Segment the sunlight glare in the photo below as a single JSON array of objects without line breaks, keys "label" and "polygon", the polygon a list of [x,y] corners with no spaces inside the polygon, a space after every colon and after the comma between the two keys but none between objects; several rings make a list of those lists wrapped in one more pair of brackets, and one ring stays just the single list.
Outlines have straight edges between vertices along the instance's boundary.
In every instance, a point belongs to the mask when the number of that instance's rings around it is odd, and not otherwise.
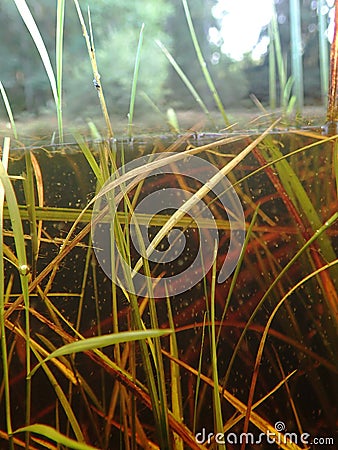
[{"label": "sunlight glare", "polygon": [[266,39],[258,43],[261,29],[269,23],[272,16],[273,9],[272,4],[273,0],[260,0],[256,1],[250,0],[218,0],[218,2],[212,9],[213,16],[220,22],[220,31],[213,27],[209,30],[209,37],[210,41],[216,44],[221,44],[221,52],[236,60],[241,60],[245,53],[252,52],[253,59],[258,59],[267,51],[268,40]]}]

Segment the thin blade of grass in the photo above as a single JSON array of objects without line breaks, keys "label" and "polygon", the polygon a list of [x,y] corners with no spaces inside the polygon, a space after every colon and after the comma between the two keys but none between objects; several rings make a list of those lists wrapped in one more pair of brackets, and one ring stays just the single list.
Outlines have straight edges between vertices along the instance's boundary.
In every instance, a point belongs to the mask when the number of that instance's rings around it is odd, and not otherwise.
[{"label": "thin blade of grass", "polygon": [[194,46],[200,66],[208,86],[210,91],[221,114],[226,125],[226,126],[230,126],[230,122],[225,112],[223,105],[216,88],[214,84],[201,51],[195,31],[189,9],[188,5],[187,0],[182,0],[183,5],[190,33]]},{"label": "thin blade of grass", "polygon": [[[8,207],[13,231],[15,246],[18,262],[18,268],[20,277],[20,281],[25,309],[25,328],[27,337],[25,342],[26,346],[26,374],[30,373],[31,369],[30,338],[29,300],[29,288],[28,284],[29,272],[29,267],[27,263],[26,250],[23,229],[17,201],[15,193],[5,167],[1,161],[0,163],[0,180],[4,189],[7,200]],[[30,380],[26,380],[26,425],[30,424],[31,398],[31,384]],[[26,445],[29,446],[29,436],[27,433],[26,440]]]},{"label": "thin blade of grass", "polygon": [[[167,222],[155,236],[147,249],[147,258],[151,255],[152,251],[157,247],[162,240],[168,233],[186,213],[191,208],[201,199],[205,197],[212,189],[216,185],[248,155],[267,135],[279,120],[277,120],[269,127],[257,138],[253,141],[243,150],[210,179],[208,183],[203,185],[197,192],[184,203],[184,209],[182,208],[177,209]],[[134,267],[135,272],[139,271],[143,263],[141,258]],[[222,269],[219,275],[221,278]]]},{"label": "thin blade of grass", "polygon": [[[5,401],[5,407],[6,427],[9,438],[9,445],[11,450],[14,449],[12,434],[11,405],[10,395],[9,372],[7,346],[4,315],[5,309],[5,300],[4,283],[0,282],[0,322],[1,344],[2,366],[2,373],[4,385]],[[3,211],[5,192],[3,185],[0,182],[0,279],[4,281],[4,253],[3,230]],[[8,167],[9,149],[10,145],[10,140],[7,136],[4,140],[3,147],[2,163],[5,171],[7,171]]]},{"label": "thin blade of grass", "polygon": [[97,90],[102,112],[105,120],[106,128],[107,126],[108,137],[112,138],[114,135],[111,125],[107,108],[103,92],[102,82],[101,77],[98,71],[98,67],[95,52],[91,22],[90,17],[90,11],[88,6],[88,13],[89,23],[90,27],[91,39],[90,39],[80,6],[78,0],[73,0],[74,2],[79,19],[82,29],[83,35],[85,39],[86,45],[92,68],[94,79],[94,83]]},{"label": "thin blade of grass", "polygon": [[204,348],[205,336],[206,322],[207,312],[204,313],[204,314],[202,330],[201,343],[200,353],[198,367],[197,377],[195,391],[194,408],[193,429],[193,433],[196,434],[197,419],[197,415],[198,403],[200,389],[201,381],[202,366],[203,358],[203,352]]},{"label": "thin blade of grass", "polygon": [[62,108],[62,92],[63,60],[63,46],[64,24],[64,20],[65,0],[57,0],[57,11],[56,34],[56,71],[57,93],[57,111],[59,127],[59,139],[62,144],[63,141],[63,131]]},{"label": "thin blade of grass", "polygon": [[60,402],[69,421],[74,432],[76,438],[78,442],[83,443],[85,442],[84,436],[81,430],[80,426],[71,406],[64,392],[58,382],[56,378],[46,364],[42,359],[38,352],[33,349],[33,351],[39,362],[42,366],[44,371],[48,378],[52,387],[53,387]]},{"label": "thin blade of grass", "polygon": [[319,45],[319,52],[320,72],[321,88],[322,102],[325,107],[327,106],[327,100],[329,85],[329,76],[328,41],[326,33],[327,33],[327,15],[322,14],[323,9],[326,5],[326,0],[319,0],[317,4],[318,29]]},{"label": "thin blade of grass", "polygon": [[247,321],[233,351],[224,380],[224,386],[225,386],[229,378],[231,370],[241,344],[251,324],[257,313],[260,309],[271,292],[277,284],[282,277],[286,274],[289,269],[312,244],[315,241],[329,228],[333,225],[334,222],[338,220],[338,211],[326,221],[323,226],[314,233],[295,254],[288,262],[269,286],[258,303],[250,317]]},{"label": "thin blade of grass", "polygon": [[[292,437],[283,434],[277,430],[264,418],[254,411],[251,411],[250,418],[251,423],[255,425],[260,430],[265,434],[272,435],[276,438],[281,448],[285,450],[302,450],[302,448],[295,443],[293,441]],[[218,386],[219,391],[226,400],[239,412],[244,416],[247,409],[246,405],[229,392],[220,386]],[[174,361],[186,370],[197,376],[198,371],[183,361],[174,358],[171,354],[164,350],[162,350],[163,354]],[[204,374],[200,374],[201,380],[213,388],[214,384],[212,380]],[[263,397],[263,399],[267,398],[278,388],[283,385],[286,380],[296,372],[294,370],[286,379],[279,383],[276,388],[272,390],[269,394]],[[264,400],[261,399],[257,404],[261,403]],[[224,436],[224,431],[222,431],[222,436]]]},{"label": "thin blade of grass", "polygon": [[226,300],[225,302],[221,319],[221,325],[218,332],[217,339],[217,346],[219,341],[223,323],[229,306],[232,294],[236,286],[237,281],[242,265],[246,250],[252,235],[253,228],[257,218],[259,211],[259,207],[257,207],[254,212],[253,216],[247,231],[245,238],[235,270],[232,276],[231,282]]},{"label": "thin blade of grass", "polygon": [[301,20],[300,4],[299,0],[290,0],[289,4],[290,12],[290,32],[291,54],[291,63],[292,77],[294,81],[293,86],[293,91],[295,96],[296,110],[297,114],[300,114],[303,108],[304,100],[303,74],[302,49]]},{"label": "thin blade of grass", "polygon": [[279,31],[277,18],[277,14],[274,2],[272,6],[273,8],[273,12],[271,22],[271,31],[273,39],[276,56],[277,67],[278,73],[280,92],[281,97],[280,101],[281,107],[283,104],[283,95],[286,83],[286,70],[284,62]]},{"label": "thin blade of grass", "polygon": [[[211,284],[210,305],[211,333],[210,331],[211,339],[211,364],[212,368],[213,390],[213,404],[214,426],[214,431],[216,435],[223,433],[223,422],[221,404],[220,398],[218,375],[217,352],[217,343],[215,325],[215,304],[216,282],[216,273],[217,251],[218,249],[217,242],[214,243],[214,249]],[[225,443],[219,443],[217,448],[225,450]]]},{"label": "thin blade of grass", "polygon": [[198,93],[190,81],[176,61],[161,41],[157,40],[156,39],[156,43],[167,58],[170,63],[173,67],[188,89],[197,103],[201,108],[208,118],[213,126],[215,127],[215,123],[211,116],[211,115],[207,107]]},{"label": "thin blade of grass", "polygon": [[294,292],[307,281],[321,272],[330,268],[338,263],[338,260],[335,260],[330,263],[320,268],[309,274],[293,286],[282,298],[277,304],[270,315],[265,327],[264,331],[262,335],[257,353],[253,372],[252,377],[247,405],[247,408],[243,430],[245,434],[248,430],[250,417],[250,413],[252,408],[253,400],[259,372],[260,367],[263,354],[264,347],[268,336],[268,332],[271,326],[273,320],[280,308],[286,300]]},{"label": "thin blade of grass", "polygon": [[[83,352],[121,343],[139,340],[143,340],[168,334],[173,331],[169,329],[165,330],[146,330],[127,331],[92,337],[73,342],[60,347],[53,352],[46,358],[42,362],[46,362],[53,358],[72,354],[74,353]],[[31,376],[35,373],[40,364],[34,367],[34,371],[29,375]]]},{"label": "thin blade of grass", "polygon": [[31,269],[32,277],[35,278],[36,272],[36,267],[38,258],[39,244],[37,231],[36,210],[35,193],[35,189],[33,171],[33,167],[32,163],[30,150],[25,149],[25,161],[26,175],[23,181],[24,193],[26,202],[29,221],[29,226],[31,238],[31,247],[32,251],[31,264]]},{"label": "thin blade of grass", "polygon": [[[171,387],[171,399],[173,416],[175,417],[178,422],[182,421],[183,415],[182,393],[181,386],[181,382],[180,369],[178,365],[174,362],[170,360]],[[178,358],[178,347],[177,342],[176,333],[171,333],[169,337],[170,339],[170,352],[174,357]],[[170,300],[168,294],[166,299],[167,303],[168,317],[169,327],[174,330],[175,328],[172,311]],[[184,450],[184,444],[182,438],[175,433],[174,436],[175,450]]]},{"label": "thin blade of grass", "polygon": [[132,138],[132,132],[134,112],[135,103],[136,95],[136,91],[138,79],[140,62],[141,58],[141,51],[143,42],[144,28],[144,22],[141,27],[137,49],[134,68],[131,93],[130,99],[130,103],[128,117],[128,136]]},{"label": "thin blade of grass", "polygon": [[62,119],[61,100],[58,96],[58,91],[54,73],[48,53],[42,37],[34,19],[27,4],[25,0],[14,0],[14,1],[22,19],[26,26],[40,55],[41,59],[46,71],[50,84],[57,112],[58,124],[59,138],[61,143],[63,138],[62,125]]},{"label": "thin blade of grass", "polygon": [[276,69],[276,62],[275,51],[274,36],[272,23],[271,20],[268,27],[269,41],[269,101],[270,109],[272,110],[276,109],[277,105],[277,92]]},{"label": "thin blade of grass", "polygon": [[6,93],[5,89],[1,81],[0,82],[0,90],[5,106],[11,125],[11,126],[15,139],[18,139],[18,135],[17,133],[16,126],[14,118],[10,104],[9,100]]}]

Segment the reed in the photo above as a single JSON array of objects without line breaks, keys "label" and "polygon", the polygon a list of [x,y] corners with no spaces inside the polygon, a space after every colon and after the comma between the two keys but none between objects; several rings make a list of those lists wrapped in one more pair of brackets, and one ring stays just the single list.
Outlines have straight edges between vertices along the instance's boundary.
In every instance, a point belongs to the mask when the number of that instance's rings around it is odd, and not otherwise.
[{"label": "reed", "polygon": [[293,87],[296,100],[295,105],[297,114],[300,114],[302,112],[304,104],[303,74],[302,57],[302,47],[301,24],[300,4],[299,0],[290,0],[290,31],[291,53],[291,71],[294,82]]},{"label": "reed", "polygon": [[318,17],[318,25],[319,47],[319,56],[320,70],[321,88],[322,102],[325,107],[327,106],[327,100],[329,84],[329,47],[327,38],[326,33],[326,15],[323,14],[323,9],[326,4],[325,0],[320,0],[318,3],[318,7],[317,11]]},{"label": "reed", "polygon": [[133,131],[132,133],[133,123],[134,111],[136,95],[136,91],[139,72],[140,63],[141,59],[141,52],[143,39],[144,29],[144,24],[142,24],[139,36],[138,46],[137,48],[134,69],[133,78],[131,91],[130,102],[128,117],[128,133],[129,137],[132,137]]}]

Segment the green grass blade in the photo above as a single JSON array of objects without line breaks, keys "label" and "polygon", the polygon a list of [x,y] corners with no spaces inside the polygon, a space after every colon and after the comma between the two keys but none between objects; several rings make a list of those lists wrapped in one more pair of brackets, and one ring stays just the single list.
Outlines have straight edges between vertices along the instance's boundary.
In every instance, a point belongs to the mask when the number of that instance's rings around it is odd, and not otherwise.
[{"label": "green grass blade", "polygon": [[[14,190],[4,164],[0,161],[0,180],[4,189],[7,201],[14,237],[15,246],[18,262],[18,268],[20,276],[20,282],[24,301],[25,311],[26,353],[26,373],[29,374],[31,370],[30,337],[29,301],[29,293],[28,282],[29,268],[27,264],[26,251],[23,229],[20,214],[16,197]],[[30,380],[26,380],[26,425],[30,424],[31,392],[31,385]],[[29,437],[27,434],[26,439],[26,444],[28,447],[29,441]]]},{"label": "green grass blade", "polygon": [[79,19],[82,29],[83,35],[85,39],[87,50],[90,60],[92,68],[95,83],[100,103],[101,108],[105,121],[109,138],[112,138],[114,134],[111,125],[103,91],[102,82],[100,74],[99,75],[95,51],[91,22],[90,17],[90,11],[88,6],[88,13],[89,23],[90,29],[91,39],[90,39],[80,6],[78,0],[73,0],[74,2]]},{"label": "green grass blade", "polygon": [[303,109],[304,99],[302,54],[301,18],[300,7],[300,0],[290,0],[289,6],[290,10],[290,32],[291,54],[291,64],[292,76],[294,80],[293,92],[296,98],[295,102],[296,104],[296,111],[299,115]]},{"label": "green grass blade", "polygon": [[[205,184],[191,197],[184,203],[184,209],[180,208],[175,211],[175,212],[161,229],[154,237],[151,243],[147,249],[147,257],[150,256],[154,248],[156,248],[161,241],[186,213],[191,208],[202,198],[204,198],[213,188],[217,184],[245,158],[267,135],[276,124],[278,120],[269,127],[234,158],[228,163]],[[134,268],[135,272],[139,271],[142,266],[143,262],[142,258],[140,258]]]},{"label": "green grass blade", "polygon": [[194,46],[200,66],[208,86],[218,108],[227,127],[230,123],[226,114],[222,103],[218,93],[209,72],[205,61],[202,54],[194,28],[189,9],[188,5],[187,0],[182,0],[183,5],[189,29]]},{"label": "green grass blade", "polygon": [[78,442],[84,443],[85,441],[84,437],[79,424],[69,402],[64,392],[58,382],[56,378],[48,367],[46,363],[44,363],[41,357],[37,351],[32,347],[35,355],[42,366],[49,380],[51,385],[54,389],[59,400],[69,421],[74,432],[76,438]]},{"label": "green grass blade", "polygon": [[131,93],[129,110],[128,117],[128,136],[132,138],[132,134],[133,120],[135,103],[136,95],[136,91],[138,79],[140,62],[141,56],[141,51],[143,42],[144,28],[144,22],[141,27],[136,55],[134,68],[134,72],[133,76]]},{"label": "green grass blade", "polygon": [[18,139],[18,135],[17,132],[14,118],[10,104],[10,103],[3,85],[1,81],[0,82],[0,90],[5,106],[11,125],[15,139]]},{"label": "green grass blade", "polygon": [[[294,204],[298,211],[306,217],[314,232],[322,227],[322,222],[316,210],[299,179],[289,163],[285,158],[281,160],[282,154],[281,152],[273,142],[272,138],[268,137],[264,144],[263,155],[268,162],[279,161],[275,163],[275,167],[278,173],[280,179],[288,195]],[[327,261],[335,260],[336,255],[329,238],[325,232],[318,241],[318,244],[323,255]]]},{"label": "green grass blade", "polygon": [[[180,368],[174,361],[170,361],[171,385],[171,395],[172,411],[177,421],[181,422],[183,417],[183,407],[182,400],[181,381]],[[178,347],[177,343],[176,332],[169,335],[170,341],[170,353],[177,359],[179,358],[178,351]],[[174,322],[170,300],[169,296],[167,296],[166,301],[167,301],[168,319],[169,324],[170,328],[174,330]],[[176,434],[174,434],[175,450],[184,450],[184,445],[183,440]]]},{"label": "green grass blade", "polygon": [[279,83],[281,99],[280,102],[282,107],[283,101],[283,95],[286,83],[286,79],[287,77],[282,50],[277,18],[277,13],[273,2],[273,12],[271,22],[271,30],[273,38],[274,46],[276,54],[277,69],[278,71]]},{"label": "green grass blade", "polygon": [[198,93],[190,81],[176,61],[164,45],[159,40],[155,40],[156,43],[167,58],[183,82],[186,86],[197,103],[201,108],[214,126],[215,124],[213,120],[207,107]]},{"label": "green grass blade", "polygon": [[64,24],[64,20],[65,0],[57,0],[57,12],[56,35],[56,70],[57,92],[57,110],[59,129],[59,138],[60,142],[63,142],[63,131],[62,108],[62,94],[63,56],[63,46]]},{"label": "green grass blade", "polygon": [[[43,362],[47,362],[48,360],[62,356],[69,355],[74,353],[83,352],[121,343],[139,340],[144,340],[150,338],[162,336],[173,331],[168,329],[166,330],[144,330],[128,331],[92,337],[67,344],[57,349],[48,356]],[[40,365],[39,363],[34,369],[30,375],[32,376]]]},{"label": "green grass blade", "polygon": [[80,443],[62,434],[53,428],[49,426],[37,423],[37,424],[32,425],[17,429],[14,433],[27,432],[38,434],[50,439],[58,444],[64,445],[67,448],[77,450],[99,450],[95,447],[91,446],[84,443]]},{"label": "green grass blade", "polygon": [[[247,321],[239,339],[234,349],[230,360],[225,378],[225,380],[228,380],[233,364],[241,344],[243,340],[245,335],[257,313],[260,309],[268,297],[280,280],[287,272],[290,268],[301,256],[311,245],[314,242],[320,238],[338,219],[338,212],[336,212],[312,235],[287,263],[272,282],[267,289],[261,299],[258,303],[250,317]],[[335,267],[334,265],[331,267]]]},{"label": "green grass blade", "polygon": [[277,92],[276,69],[276,59],[275,52],[274,35],[273,31],[272,22],[269,23],[268,30],[270,42],[269,45],[269,103],[272,110],[276,109],[277,105]]},{"label": "green grass blade", "polygon": [[[220,393],[218,388],[219,384],[218,375],[217,352],[217,344],[215,324],[215,303],[216,281],[216,273],[217,251],[217,242],[215,242],[214,251],[214,255],[213,259],[211,288],[210,303],[211,335],[211,360],[213,385],[213,402],[214,424],[214,430],[215,434],[223,432],[223,424],[221,404]],[[218,448],[225,450],[225,444],[223,443],[218,444]]]},{"label": "green grass blade", "polygon": [[326,33],[327,29],[327,15],[322,14],[323,7],[326,6],[326,0],[319,0],[317,8],[318,22],[319,49],[320,74],[322,102],[325,107],[327,106],[327,100],[329,85],[329,58],[328,41]]},{"label": "green grass blade", "polygon": [[48,53],[42,37],[34,19],[27,4],[25,0],[14,0],[17,8],[29,32],[40,55],[41,59],[46,71],[50,84],[57,112],[58,120],[59,135],[59,139],[62,139],[62,120],[60,121],[61,115],[61,111],[59,115],[59,108],[61,101],[58,97],[58,91],[54,73]]},{"label": "green grass blade", "polygon": [[23,184],[26,203],[29,221],[31,240],[32,257],[31,260],[31,270],[33,278],[35,278],[36,272],[36,266],[38,258],[39,245],[38,240],[37,226],[36,215],[36,208],[35,195],[34,182],[33,169],[30,151],[27,149],[25,149],[25,156],[26,176],[24,177]]},{"label": "green grass blade", "polygon": [[224,321],[231,299],[232,294],[236,286],[237,281],[242,265],[246,250],[252,236],[252,232],[254,225],[255,225],[259,210],[259,205],[255,210],[251,221],[246,234],[244,242],[242,246],[240,256],[236,265],[236,267],[231,279],[231,282],[227,296],[224,306],[222,315],[221,320],[221,325],[220,325],[217,337],[217,346],[219,341],[222,329],[222,325]]},{"label": "green grass blade", "polygon": [[194,401],[194,407],[193,428],[193,433],[196,434],[197,420],[198,401],[200,392],[201,380],[202,367],[203,357],[205,338],[206,320],[208,314],[206,311],[204,314],[202,330],[201,343],[199,360],[198,365],[198,370],[196,380],[195,396]]},{"label": "green grass blade", "polygon": [[100,187],[102,187],[104,183],[104,177],[101,170],[92,153],[86,141],[79,135],[75,135],[75,139],[91,168],[93,172]]},{"label": "green grass blade", "polygon": [[[13,445],[12,434],[11,407],[10,395],[9,374],[8,357],[6,336],[5,323],[4,316],[5,318],[5,300],[4,283],[0,281],[0,322],[2,369],[2,373],[4,386],[5,402],[5,408],[6,426],[9,437],[9,445],[11,450],[15,447]],[[3,230],[3,211],[5,191],[1,183],[0,184],[0,279],[4,281],[4,253]],[[2,161],[4,168],[7,172],[8,166],[9,150],[10,144],[10,140],[8,137],[4,139]]]}]

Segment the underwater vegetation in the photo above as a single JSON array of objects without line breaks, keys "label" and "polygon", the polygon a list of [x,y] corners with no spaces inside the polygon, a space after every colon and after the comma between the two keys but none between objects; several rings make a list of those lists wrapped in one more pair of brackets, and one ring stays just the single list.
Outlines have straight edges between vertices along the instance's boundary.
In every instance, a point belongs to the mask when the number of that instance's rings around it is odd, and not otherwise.
[{"label": "underwater vegetation", "polygon": [[[28,147],[21,144],[8,97],[2,85],[1,91],[12,126],[13,136],[5,136],[1,146],[0,183],[0,331],[1,335],[0,448],[53,449],[155,449],[334,448],[337,414],[338,245],[336,76],[331,77],[326,128],[285,128],[285,120],[290,124],[290,84],[285,80],[281,119],[273,119],[264,129],[203,133],[197,128],[181,133],[175,110],[167,115],[174,134],[166,136],[134,136],[133,116],[145,26],[141,26],[131,88],[127,136],[115,138],[104,96],[104,88],[96,58],[90,14],[86,23],[78,1],[74,0],[93,69],[94,84],[106,125],[104,139],[91,122],[92,140],[76,134],[76,144],[65,144],[62,114],[62,48],[64,1],[57,2],[57,70],[55,76],[38,29],[25,2],[15,1],[38,48],[52,87],[58,122],[58,137],[52,143]],[[188,28],[208,86],[226,127],[231,124],[203,59],[187,1],[183,0]],[[191,84],[163,44],[157,42],[209,119],[210,113]],[[336,39],[331,51],[331,75],[337,63]],[[276,22],[270,27],[277,38]]]}]

